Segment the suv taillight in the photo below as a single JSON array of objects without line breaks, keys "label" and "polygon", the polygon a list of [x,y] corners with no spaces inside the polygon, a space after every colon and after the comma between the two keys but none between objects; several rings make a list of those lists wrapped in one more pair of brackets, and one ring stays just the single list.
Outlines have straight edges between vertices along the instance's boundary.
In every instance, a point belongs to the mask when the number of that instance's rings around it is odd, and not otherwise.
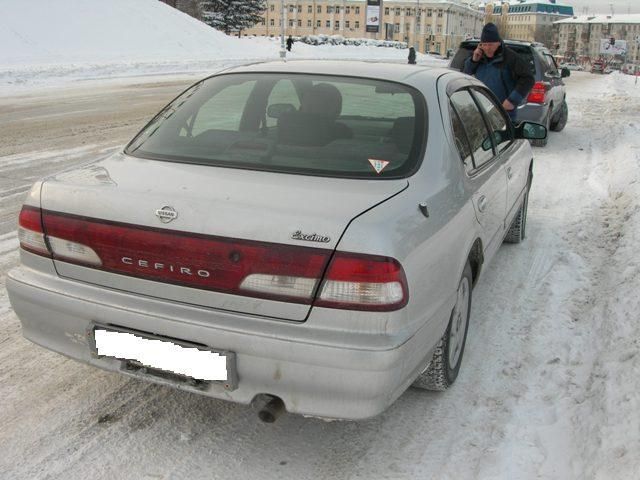
[{"label": "suv taillight", "polygon": [[542,104],[545,102],[546,92],[546,84],[540,81],[535,83],[530,92],[527,99],[527,103],[535,103]]},{"label": "suv taillight", "polygon": [[407,281],[402,267],[397,260],[387,257],[341,252],[336,252],[327,268],[333,250],[252,241],[131,225],[47,211],[25,206],[20,215],[20,237],[21,247],[31,252],[58,260],[118,274],[223,293],[349,310],[390,311],[404,307],[408,300]]}]

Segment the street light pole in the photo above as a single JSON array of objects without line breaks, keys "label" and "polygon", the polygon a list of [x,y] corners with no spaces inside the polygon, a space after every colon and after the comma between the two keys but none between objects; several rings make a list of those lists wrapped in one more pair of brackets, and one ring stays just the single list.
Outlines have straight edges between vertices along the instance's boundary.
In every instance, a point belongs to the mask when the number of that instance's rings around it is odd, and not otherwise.
[{"label": "street light pole", "polygon": [[415,14],[414,38],[414,47],[418,52],[419,50],[419,36],[418,38],[420,23],[419,18],[421,18],[420,9],[420,0],[417,0],[417,8]]},{"label": "street light pole", "polygon": [[286,59],[285,36],[285,7],[284,0],[280,0],[281,20],[281,43],[280,56],[282,59]]}]

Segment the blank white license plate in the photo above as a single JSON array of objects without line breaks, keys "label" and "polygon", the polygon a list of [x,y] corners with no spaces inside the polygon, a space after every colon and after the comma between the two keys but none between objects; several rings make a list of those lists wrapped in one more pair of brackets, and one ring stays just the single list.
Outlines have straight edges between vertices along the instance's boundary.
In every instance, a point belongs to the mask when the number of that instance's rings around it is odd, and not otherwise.
[{"label": "blank white license plate", "polygon": [[162,370],[191,377],[198,380],[213,381],[227,381],[227,357],[223,354],[191,347],[185,347],[168,341],[146,338],[130,333],[106,330],[95,328],[95,342],[98,355],[118,358],[119,359],[136,361],[148,367]]}]

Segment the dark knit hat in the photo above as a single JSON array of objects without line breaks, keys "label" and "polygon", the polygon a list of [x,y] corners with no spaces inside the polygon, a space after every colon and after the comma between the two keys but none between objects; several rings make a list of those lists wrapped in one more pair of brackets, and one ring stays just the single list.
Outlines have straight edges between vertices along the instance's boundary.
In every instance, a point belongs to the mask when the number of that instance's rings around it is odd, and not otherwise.
[{"label": "dark knit hat", "polygon": [[500,42],[501,40],[498,30],[497,26],[493,23],[487,23],[483,28],[481,35],[481,42]]}]

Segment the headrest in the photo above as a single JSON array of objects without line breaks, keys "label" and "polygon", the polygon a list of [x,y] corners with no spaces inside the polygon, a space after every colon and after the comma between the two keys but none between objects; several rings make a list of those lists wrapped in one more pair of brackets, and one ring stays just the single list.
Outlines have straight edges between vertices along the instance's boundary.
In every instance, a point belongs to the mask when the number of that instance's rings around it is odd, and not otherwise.
[{"label": "headrest", "polygon": [[306,113],[325,116],[332,119],[336,119],[340,115],[342,107],[342,97],[338,89],[333,85],[326,83],[320,83],[305,91],[302,97],[300,111]]},{"label": "headrest", "polygon": [[415,131],[415,117],[400,117],[395,120],[391,130],[391,138],[400,152],[408,154],[411,149]]}]

